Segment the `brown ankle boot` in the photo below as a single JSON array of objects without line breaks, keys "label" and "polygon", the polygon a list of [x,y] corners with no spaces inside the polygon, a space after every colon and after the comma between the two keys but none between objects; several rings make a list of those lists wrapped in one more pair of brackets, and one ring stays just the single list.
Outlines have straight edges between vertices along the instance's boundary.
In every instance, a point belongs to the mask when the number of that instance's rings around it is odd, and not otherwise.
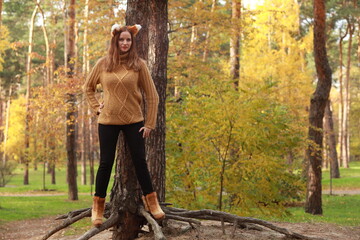
[{"label": "brown ankle boot", "polygon": [[102,223],[103,216],[105,205],[105,198],[101,198],[97,196],[94,196],[93,198],[92,213],[91,215],[92,223],[95,227],[99,227]]},{"label": "brown ankle boot", "polygon": [[153,193],[148,194],[145,196],[146,202],[151,214],[152,214],[155,219],[160,220],[164,218],[165,217],[165,213],[162,210],[159,204],[156,192],[151,192]]},{"label": "brown ankle boot", "polygon": [[146,200],[145,196],[142,196],[142,199],[145,211],[148,212],[149,212],[149,208],[147,203]]}]

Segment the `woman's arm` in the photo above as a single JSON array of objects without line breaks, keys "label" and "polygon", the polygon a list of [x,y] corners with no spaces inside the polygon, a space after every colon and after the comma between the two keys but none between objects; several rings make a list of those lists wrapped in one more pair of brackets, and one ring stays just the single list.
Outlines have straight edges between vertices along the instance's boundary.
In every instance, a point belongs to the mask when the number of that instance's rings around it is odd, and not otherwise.
[{"label": "woman's arm", "polygon": [[88,76],[84,85],[83,88],[86,98],[91,108],[94,113],[99,114],[100,110],[100,104],[95,95],[96,94],[96,90],[97,84],[101,83],[100,82],[100,75],[101,69],[100,64],[100,60],[98,60],[98,61],[93,68]]},{"label": "woman's arm", "polygon": [[141,67],[139,75],[139,80],[140,86],[143,90],[145,94],[146,110],[145,127],[150,129],[154,129],[156,125],[156,121],[158,108],[159,98],[153,81],[145,61],[141,59]]}]

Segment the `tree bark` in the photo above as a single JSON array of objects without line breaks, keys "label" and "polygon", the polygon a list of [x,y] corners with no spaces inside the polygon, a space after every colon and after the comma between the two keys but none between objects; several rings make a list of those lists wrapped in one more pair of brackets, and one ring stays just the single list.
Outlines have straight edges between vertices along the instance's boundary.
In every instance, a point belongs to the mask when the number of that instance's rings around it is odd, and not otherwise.
[{"label": "tree bark", "polygon": [[[165,115],[166,71],[167,51],[168,47],[167,28],[167,1],[143,0],[145,1],[128,1],[126,15],[126,25],[140,24],[142,28],[135,39],[140,57],[148,60],[148,66],[159,95],[159,106],[156,129],[152,131],[151,135],[146,141],[146,155],[151,176],[153,181],[154,189],[158,194],[160,200],[164,200],[165,196]],[[119,139],[115,182],[111,194],[111,212],[120,211],[120,222],[114,227],[113,238],[117,240],[134,239],[138,234],[142,225],[144,224],[144,219],[138,215],[138,207],[141,201],[141,191],[134,171],[134,167],[122,133],[121,132]]]},{"label": "tree bark", "polygon": [[331,75],[332,73],[329,64],[326,51],[326,44],[325,27],[326,21],[325,0],[314,0],[314,49],[315,63],[318,80],[316,89],[311,98],[310,105],[308,138],[310,142],[306,150],[306,158],[308,162],[306,202],[305,205],[305,212],[313,214],[322,214],[322,200],[321,196],[322,192],[321,185],[321,178],[322,174],[321,170],[322,158],[322,142],[323,136],[322,132],[324,112],[327,100],[328,100],[331,87]]},{"label": "tree bark", "polygon": [[[128,240],[136,238],[143,223],[143,219],[137,215],[137,207],[140,203],[141,197],[141,192],[138,183],[129,151],[123,133],[120,133],[117,148],[118,155],[117,156],[116,175],[110,198],[111,200],[111,212],[113,213],[117,211],[121,211],[119,223],[114,228],[112,239],[117,240]],[[145,0],[143,1],[127,1],[126,20],[126,25],[140,24],[142,28],[137,35],[135,39],[138,50],[139,56],[147,60],[149,42],[148,33],[149,35],[150,0]]]},{"label": "tree bark", "polygon": [[332,113],[331,106],[331,102],[332,101],[328,100],[325,109],[324,126],[326,137],[327,144],[329,147],[329,152],[330,166],[331,170],[330,173],[332,178],[340,178],[340,174],[337,156],[336,143],[335,133],[334,128]]},{"label": "tree bark", "polygon": [[232,16],[231,20],[232,24],[232,29],[230,41],[230,73],[235,89],[237,89],[239,84],[240,70],[240,60],[239,56],[240,52],[240,26],[239,28],[241,13],[241,0],[232,0]]},{"label": "tree bark", "polygon": [[166,166],[165,145],[166,117],[166,113],[165,109],[166,101],[167,73],[167,64],[168,46],[169,42],[167,33],[168,11],[167,6],[168,0],[151,0],[151,14],[149,30],[149,46],[148,65],[159,96],[159,100],[157,120],[157,126],[146,141],[146,147],[147,159],[149,166],[149,170],[152,177],[154,188],[159,197],[160,201],[165,201],[165,164]]},{"label": "tree bark", "polygon": [[68,161],[67,162],[67,170],[68,192],[68,196],[69,200],[78,200],[77,175],[76,147],[76,130],[75,126],[76,112],[76,94],[70,90],[73,83],[75,65],[74,61],[75,53],[75,0],[70,0],[70,3],[68,11],[69,17],[69,30],[68,34],[67,63],[68,68],[67,75],[67,79],[69,88],[67,95],[67,109],[66,118],[67,122],[66,129],[67,136],[66,137],[66,145]]}]

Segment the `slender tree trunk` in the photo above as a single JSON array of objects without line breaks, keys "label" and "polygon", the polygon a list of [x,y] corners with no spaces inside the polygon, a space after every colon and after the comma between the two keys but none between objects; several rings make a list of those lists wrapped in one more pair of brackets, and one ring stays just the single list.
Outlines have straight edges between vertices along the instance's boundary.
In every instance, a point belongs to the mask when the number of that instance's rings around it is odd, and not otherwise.
[{"label": "slender tree trunk", "polygon": [[239,72],[240,66],[240,62],[239,58],[240,50],[240,29],[241,5],[241,0],[232,0],[232,16],[231,20],[232,24],[232,32],[230,40],[230,74],[233,81],[234,88],[237,89],[239,84],[240,70]]},{"label": "slender tree trunk", "polygon": [[[90,135],[89,140],[90,144],[89,147],[89,151],[90,157],[89,155],[90,163],[90,184],[94,186],[95,180],[94,161],[95,160],[96,150],[95,151],[96,137],[97,125],[95,120],[94,118],[96,117],[91,117],[90,119],[89,117]],[[91,113],[89,108],[88,113],[88,115],[91,116]]]},{"label": "slender tree trunk", "polygon": [[335,133],[334,128],[332,113],[331,106],[331,102],[329,99],[326,105],[324,121],[324,126],[326,137],[327,144],[329,148],[329,154],[328,154],[330,161],[331,172],[331,177],[334,178],[340,178],[340,174],[337,156],[336,143]]},{"label": "slender tree trunk", "polygon": [[[68,195],[69,200],[78,200],[77,175],[76,147],[76,125],[75,121],[76,117],[76,94],[68,90],[67,97],[68,106],[67,107],[66,119],[67,124],[66,133],[67,133],[66,140],[67,155],[68,159],[67,164],[67,178],[69,190]],[[67,56],[67,62],[68,70],[67,74],[69,89],[72,84],[74,74],[75,66],[74,60],[75,54],[75,0],[70,0],[70,3],[68,11],[69,17],[69,24]]]},{"label": "slender tree trunk", "polygon": [[339,156],[339,160],[340,166],[343,166],[344,138],[344,123],[343,125],[344,119],[344,92],[343,87],[344,89],[343,76],[343,41],[346,36],[347,36],[348,32],[348,28],[346,28],[346,32],[342,37],[341,32],[341,27],[339,30],[339,37],[340,35],[339,44],[339,84],[340,88],[339,91],[340,95],[339,114],[339,138],[338,136],[339,141],[340,151]]},{"label": "slender tree trunk", "polygon": [[37,5],[41,14],[42,18],[42,28],[44,36],[45,43],[46,49],[46,62],[45,66],[46,70],[46,80],[44,85],[47,86],[49,85],[51,80],[50,79],[50,48],[48,35],[45,23],[45,16],[43,11],[40,5],[40,0],[37,0]]},{"label": "slender tree trunk", "polygon": [[346,75],[344,85],[344,91],[345,89],[344,98],[344,116],[343,123],[344,131],[343,140],[344,144],[343,155],[342,161],[343,159],[343,167],[348,168],[349,168],[350,149],[349,138],[350,138],[349,133],[349,125],[350,103],[350,77],[351,63],[352,43],[352,39],[355,28],[352,23],[348,20],[349,37],[348,44],[347,64],[346,65]]},{"label": "slender tree trunk", "polygon": [[3,0],[0,0],[0,28],[2,25],[2,8]]},{"label": "slender tree trunk", "polygon": [[[211,21],[207,26],[207,30],[205,40],[203,57],[202,61],[205,62],[206,62],[208,55],[209,49],[208,49],[209,47],[210,31],[212,27]],[[212,0],[211,12],[211,16],[214,13],[217,2],[217,0]]]},{"label": "slender tree trunk", "polygon": [[315,63],[318,79],[317,86],[315,91],[311,98],[310,106],[309,119],[310,127],[309,125],[308,138],[310,143],[306,150],[306,157],[309,163],[308,166],[308,172],[305,211],[312,214],[322,214],[322,199],[321,178],[322,174],[321,170],[322,158],[322,140],[323,138],[322,133],[324,112],[327,101],[328,100],[331,87],[331,71],[328,60],[326,50],[326,44],[325,27],[326,19],[325,0],[314,0],[314,47]]},{"label": "slender tree trunk", "polygon": [[33,32],[35,19],[38,8],[38,6],[37,5],[34,9],[30,22],[29,37],[29,43],[27,60],[26,69],[27,74],[27,78],[26,103],[26,113],[25,134],[25,157],[24,161],[25,167],[24,178],[23,182],[25,186],[29,184],[29,163],[30,159],[29,155],[30,137],[30,126],[29,128],[30,120],[30,113],[31,83],[31,64],[33,41]]},{"label": "slender tree trunk", "polygon": [[[82,117],[82,133],[83,137],[81,141],[81,146],[82,150],[81,150],[82,172],[82,185],[86,185],[87,181],[87,177],[86,172],[87,168],[86,163],[89,158],[90,154],[89,149],[89,139],[90,135],[89,132],[88,110],[87,105],[84,100],[81,102],[85,103],[81,105]],[[87,39],[88,27],[89,5],[89,0],[85,0],[84,19],[84,23],[83,46],[83,57],[82,70],[84,78],[85,79],[86,79],[88,70],[88,48]]]},{"label": "slender tree trunk", "polygon": [[6,112],[5,123],[4,136],[3,145],[4,143],[3,152],[3,164],[5,167],[7,160],[7,150],[6,150],[8,134],[9,125],[10,115],[10,108],[11,102],[12,90],[12,86],[10,83],[9,90],[9,94],[6,106]]}]

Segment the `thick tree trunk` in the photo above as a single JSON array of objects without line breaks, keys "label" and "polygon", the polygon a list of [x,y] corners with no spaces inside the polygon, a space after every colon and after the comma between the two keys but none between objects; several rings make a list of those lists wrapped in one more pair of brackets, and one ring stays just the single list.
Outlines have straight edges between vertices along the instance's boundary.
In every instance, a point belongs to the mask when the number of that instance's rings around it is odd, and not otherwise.
[{"label": "thick tree trunk", "polygon": [[[156,129],[152,131],[151,135],[146,141],[146,151],[149,169],[153,182],[154,188],[157,192],[160,200],[164,200],[165,196],[165,113],[166,67],[168,43],[167,32],[167,1],[143,0],[145,1],[128,1],[126,16],[126,25],[140,24],[143,27],[136,37],[136,43],[138,47],[140,57],[148,60],[148,65],[160,98]],[[112,212],[121,210],[120,221],[114,229],[113,235],[113,239],[122,240],[134,239],[138,234],[143,223],[144,219],[137,214],[138,207],[141,202],[141,191],[134,170],[133,164],[122,133],[121,132],[118,144],[118,151],[116,176],[111,195],[111,200]]]},{"label": "thick tree trunk", "polygon": [[240,50],[240,28],[239,23],[240,25],[241,9],[241,0],[232,0],[232,16],[231,20],[232,24],[232,31],[230,41],[230,73],[231,77],[233,80],[233,84],[236,89],[237,89],[239,84],[240,68],[240,62],[239,58]]},{"label": "thick tree trunk", "polygon": [[332,113],[331,106],[331,102],[329,99],[326,105],[324,121],[324,126],[326,137],[327,144],[329,148],[329,155],[331,172],[330,173],[332,178],[340,178],[340,174],[337,156],[336,143],[335,133],[334,128]]},{"label": "thick tree trunk", "polygon": [[322,140],[323,138],[322,133],[324,112],[331,88],[331,71],[328,60],[326,50],[325,22],[326,18],[325,4],[325,0],[314,0],[314,47],[315,63],[318,79],[317,86],[315,91],[311,98],[310,106],[309,119],[310,126],[308,132],[308,138],[311,143],[308,146],[306,150],[306,156],[308,163],[308,172],[305,211],[312,214],[322,214],[322,200],[321,196],[322,192],[321,185],[321,178],[322,174],[321,170],[322,158]]},{"label": "thick tree trunk", "polygon": [[[117,149],[118,154],[117,158],[116,175],[114,185],[111,192],[111,212],[118,211],[121,209],[120,221],[114,228],[112,239],[117,240],[128,240],[136,238],[143,223],[143,219],[137,213],[137,208],[140,203],[141,197],[140,199],[141,193],[135,173],[134,168],[128,148],[122,133],[120,133]],[[146,0],[142,1],[127,1],[126,20],[126,25],[140,24],[142,28],[137,35],[135,39],[140,57],[147,59],[148,55],[149,37],[148,39],[149,34],[150,0]]]},{"label": "thick tree trunk", "polygon": [[[78,200],[77,175],[76,148],[76,130],[75,126],[76,112],[76,95],[68,89],[67,98],[68,103],[66,117],[67,122],[66,133],[67,133],[66,140],[67,158],[68,156],[67,167],[68,194],[69,200]],[[75,66],[74,62],[75,52],[75,0],[70,0],[69,11],[68,9],[69,19],[69,24],[67,56],[67,62],[68,70],[67,74],[68,82],[69,86],[71,86],[74,73]]]},{"label": "thick tree trunk", "polygon": [[27,84],[26,99],[26,107],[25,140],[25,157],[24,162],[25,166],[24,170],[24,177],[23,181],[24,185],[28,185],[29,183],[29,161],[30,161],[29,157],[30,135],[30,129],[29,125],[30,119],[30,113],[31,83],[31,64],[33,41],[33,32],[35,19],[38,8],[38,6],[36,6],[32,14],[31,21],[30,20],[29,39],[29,43],[27,60],[26,67],[27,77],[27,81],[26,86]]},{"label": "thick tree trunk", "polygon": [[165,110],[166,100],[167,74],[167,64],[168,46],[169,42],[167,32],[168,13],[167,4],[168,0],[151,0],[151,8],[152,12],[150,20],[149,33],[149,46],[148,65],[159,96],[159,100],[157,120],[157,124],[156,129],[152,132],[150,136],[146,141],[146,147],[147,159],[149,166],[149,170],[152,177],[154,188],[159,197],[160,201],[165,201],[165,165],[166,160],[165,151],[165,142],[166,114]]}]

